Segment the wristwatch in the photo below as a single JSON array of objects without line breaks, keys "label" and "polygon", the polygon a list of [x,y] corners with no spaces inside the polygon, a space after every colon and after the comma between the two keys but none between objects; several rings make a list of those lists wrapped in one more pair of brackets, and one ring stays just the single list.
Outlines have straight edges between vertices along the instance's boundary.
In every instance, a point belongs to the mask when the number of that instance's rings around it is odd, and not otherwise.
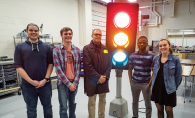
[{"label": "wristwatch", "polygon": [[50,78],[43,78],[46,79],[46,82],[50,82]]}]

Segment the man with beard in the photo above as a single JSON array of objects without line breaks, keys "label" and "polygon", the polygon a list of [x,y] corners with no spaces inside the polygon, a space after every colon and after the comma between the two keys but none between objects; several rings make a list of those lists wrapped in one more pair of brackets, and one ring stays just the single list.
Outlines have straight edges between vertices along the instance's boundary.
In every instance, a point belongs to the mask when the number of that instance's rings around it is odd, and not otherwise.
[{"label": "man with beard", "polygon": [[51,47],[47,44],[42,42],[39,38],[39,27],[35,24],[32,23],[27,25],[26,31],[28,35],[27,40],[23,43],[17,45],[15,49],[14,58],[14,65],[18,73],[21,75],[22,79],[22,92],[24,100],[26,104],[27,112],[27,117],[30,118],[37,118],[37,106],[38,96],[40,100],[43,107],[44,113],[44,118],[51,118],[53,117],[52,112],[52,107],[51,103],[52,91],[50,79],[50,76],[53,69],[53,62],[52,51]]}]

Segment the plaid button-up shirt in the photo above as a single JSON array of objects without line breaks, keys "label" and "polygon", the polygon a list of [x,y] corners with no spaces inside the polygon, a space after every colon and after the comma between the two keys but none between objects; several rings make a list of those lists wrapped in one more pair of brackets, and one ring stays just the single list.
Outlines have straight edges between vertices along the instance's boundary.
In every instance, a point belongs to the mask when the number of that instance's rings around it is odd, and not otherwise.
[{"label": "plaid button-up shirt", "polygon": [[72,83],[69,81],[65,74],[66,65],[67,59],[67,52],[63,45],[62,44],[58,46],[53,50],[53,56],[54,64],[58,78],[57,84],[59,85],[64,84],[68,87],[70,87],[73,83],[76,87],[78,85],[80,77],[80,61],[81,55],[80,50],[79,48],[74,46],[75,45],[71,45],[71,52],[73,56],[74,62],[73,61],[75,75],[74,82]]}]

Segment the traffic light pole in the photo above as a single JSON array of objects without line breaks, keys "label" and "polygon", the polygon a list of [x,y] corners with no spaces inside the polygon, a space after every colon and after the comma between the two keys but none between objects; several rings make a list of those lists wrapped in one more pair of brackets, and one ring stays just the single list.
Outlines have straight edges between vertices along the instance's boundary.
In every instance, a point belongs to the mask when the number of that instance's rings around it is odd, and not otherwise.
[{"label": "traffic light pole", "polygon": [[117,77],[116,82],[117,82],[116,93],[116,98],[119,98],[117,99],[122,98],[121,91],[121,82],[122,74],[123,70],[115,70],[116,74],[116,79]]},{"label": "traffic light pole", "polygon": [[112,100],[110,104],[109,115],[114,116],[120,118],[122,118],[128,114],[128,109],[127,102],[123,97],[122,99],[121,90],[121,82],[122,74],[123,70],[115,70],[116,74],[116,80],[117,84],[116,91],[116,97],[113,101]]}]

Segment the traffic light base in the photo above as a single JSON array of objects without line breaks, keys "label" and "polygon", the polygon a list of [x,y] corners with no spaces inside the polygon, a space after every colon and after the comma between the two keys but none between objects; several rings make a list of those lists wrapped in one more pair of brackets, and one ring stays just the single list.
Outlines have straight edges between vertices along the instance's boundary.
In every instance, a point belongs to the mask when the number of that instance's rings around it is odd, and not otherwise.
[{"label": "traffic light base", "polygon": [[127,100],[125,100],[125,99],[121,97],[122,98],[116,98],[110,102],[109,115],[114,116],[120,118],[122,118],[128,114],[128,111]]}]

